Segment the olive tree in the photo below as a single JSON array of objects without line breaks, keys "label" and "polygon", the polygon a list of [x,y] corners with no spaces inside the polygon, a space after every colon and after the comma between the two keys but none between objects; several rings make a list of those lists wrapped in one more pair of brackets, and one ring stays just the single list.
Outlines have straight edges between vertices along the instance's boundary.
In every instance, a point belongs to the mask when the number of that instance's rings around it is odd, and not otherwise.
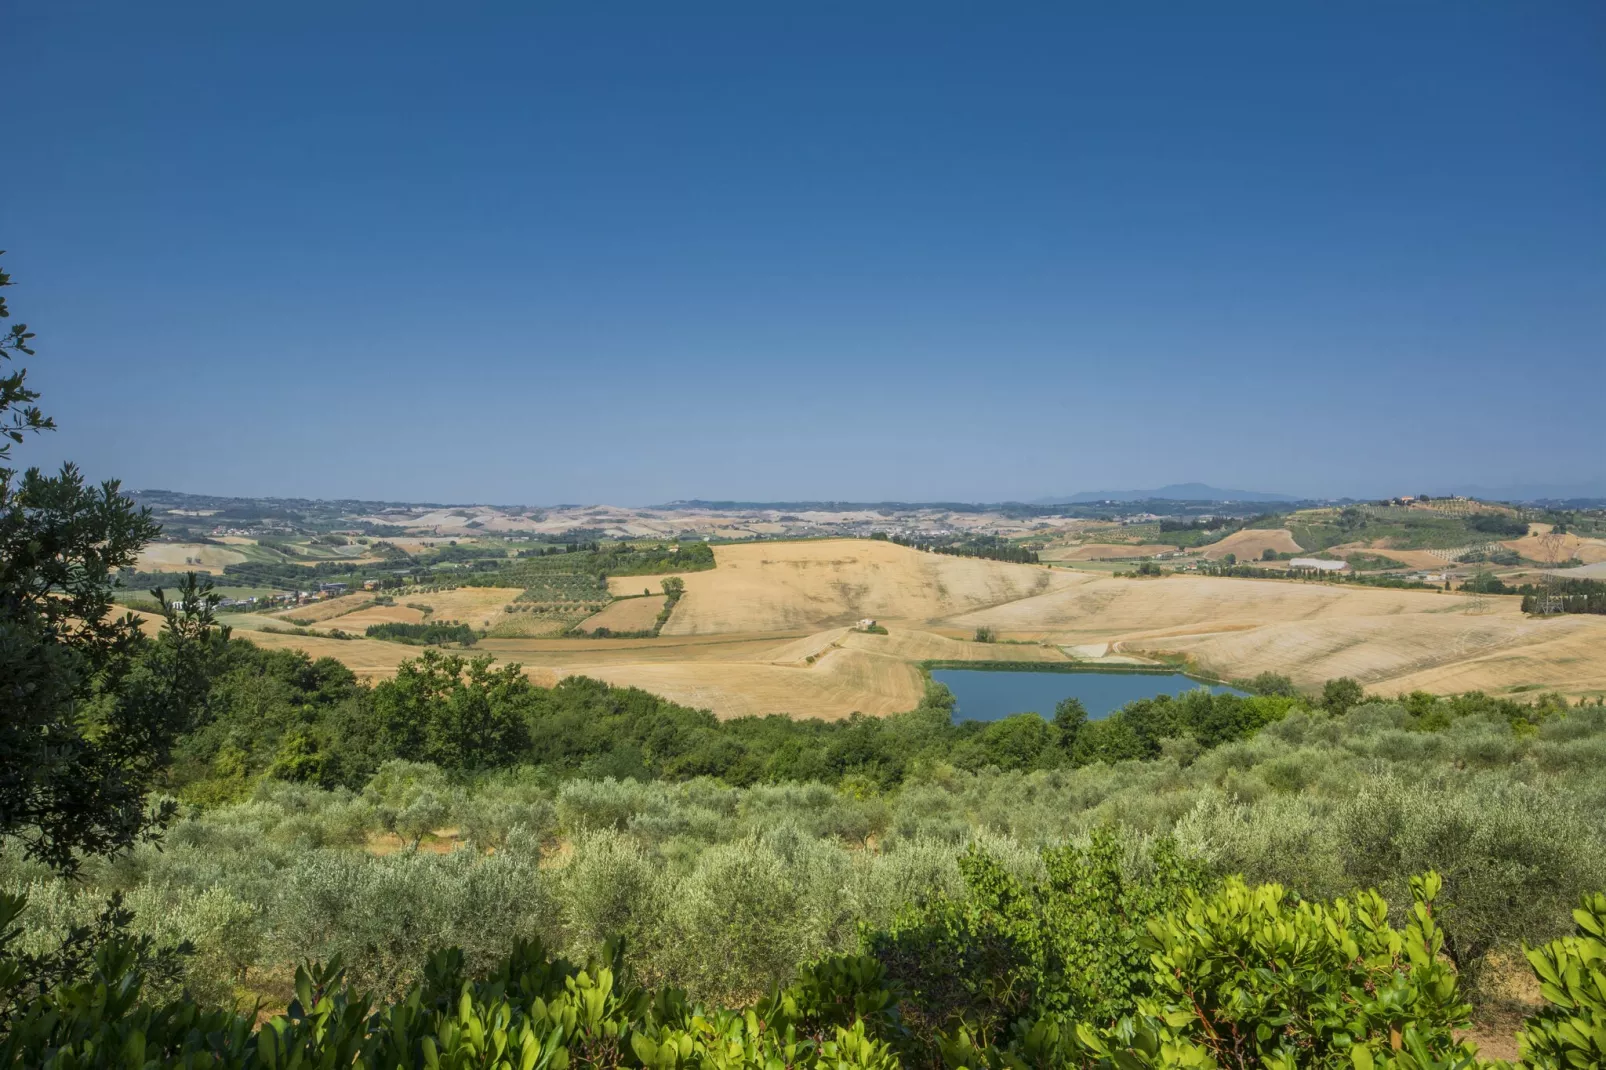
[{"label": "olive tree", "polygon": [[[112,613],[117,570],[134,565],[141,548],[161,531],[155,520],[109,481],[92,487],[71,463],[52,476],[31,467],[19,474],[11,465],[13,446],[56,425],[39,410],[20,365],[0,378],[0,700],[0,838],[63,873],[75,872],[84,856],[116,854],[166,824],[173,806],[147,807],[146,796],[168,763],[171,745],[203,709],[208,689],[207,661],[227,632],[213,626],[214,595],[191,574],[175,607],[156,591],[167,620],[159,638],[147,637],[135,615]],[[0,335],[0,363],[10,368],[18,356],[33,356],[33,334],[19,322]],[[11,315],[0,297],[0,321]],[[13,284],[0,270],[0,288]]]}]

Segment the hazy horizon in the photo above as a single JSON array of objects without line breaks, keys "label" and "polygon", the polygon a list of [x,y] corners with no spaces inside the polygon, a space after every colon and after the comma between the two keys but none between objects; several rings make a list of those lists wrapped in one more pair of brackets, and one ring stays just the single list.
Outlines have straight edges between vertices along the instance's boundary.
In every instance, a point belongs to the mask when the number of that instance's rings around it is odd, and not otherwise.
[{"label": "hazy horizon", "polygon": [[[138,495],[176,494],[192,497],[228,499],[338,502],[342,501],[441,508],[548,508],[609,507],[625,509],[649,509],[700,504],[712,509],[747,507],[788,507],[800,505],[864,506],[879,505],[931,506],[949,504],[973,506],[1002,505],[1082,505],[1108,501],[1216,502],[1263,503],[1270,510],[1294,503],[1347,500],[1362,501],[1386,499],[1413,492],[1399,489],[1355,496],[1300,495],[1227,488],[1218,496],[1137,493],[1151,488],[1109,489],[1103,492],[1082,491],[1015,499],[912,498],[894,497],[875,499],[847,498],[840,495],[814,498],[775,498],[744,499],[703,495],[656,501],[628,501],[593,498],[572,500],[542,500],[430,498],[388,498],[362,494],[339,496],[238,494],[226,491],[124,486],[124,491]],[[1589,485],[1560,486],[1416,488],[1415,493],[1467,496],[1491,501],[1606,500],[1606,483]]]},{"label": "hazy horizon", "polygon": [[659,503],[677,499],[997,502],[1182,481],[1319,498],[1447,491],[1459,486],[1601,485],[1598,403],[1606,390],[1606,82],[1606,7],[1433,4],[1325,10],[1249,5],[1155,15],[1114,8],[1022,7],[1011,15],[931,5],[785,13],[728,5],[433,17],[403,5],[261,11],[196,4],[78,13],[20,9],[8,15],[13,112],[0,222],[13,314],[39,333],[29,376],[62,429],[18,448],[20,464],[80,463],[91,477],[197,493],[384,500]]}]

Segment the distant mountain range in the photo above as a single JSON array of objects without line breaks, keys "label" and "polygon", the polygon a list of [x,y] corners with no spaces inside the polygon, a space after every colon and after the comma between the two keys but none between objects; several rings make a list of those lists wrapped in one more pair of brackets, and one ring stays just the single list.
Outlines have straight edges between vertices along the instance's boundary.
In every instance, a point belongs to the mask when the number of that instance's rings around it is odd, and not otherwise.
[{"label": "distant mountain range", "polygon": [[1302,500],[1293,496],[1275,493],[1219,488],[1195,482],[1169,485],[1148,490],[1104,490],[1080,492],[1072,495],[1038,499],[1030,504],[1040,505],[1075,504],[1104,501],[1141,501],[1146,500],[1203,501],[1292,502]]}]

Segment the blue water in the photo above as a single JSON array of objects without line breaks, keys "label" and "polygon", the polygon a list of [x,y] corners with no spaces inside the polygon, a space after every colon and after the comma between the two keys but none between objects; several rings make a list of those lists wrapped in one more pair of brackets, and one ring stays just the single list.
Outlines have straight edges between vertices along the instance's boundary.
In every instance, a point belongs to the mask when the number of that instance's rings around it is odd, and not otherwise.
[{"label": "blue water", "polygon": [[[945,669],[932,671],[932,678],[948,687],[958,699],[953,720],[997,720],[1017,713],[1035,712],[1051,720],[1058,701],[1071,696],[1081,699],[1092,719],[1102,719],[1129,702],[1162,694],[1179,695],[1205,685],[1181,673],[1052,672]],[[1212,693],[1244,694],[1228,687],[1210,686]]]}]

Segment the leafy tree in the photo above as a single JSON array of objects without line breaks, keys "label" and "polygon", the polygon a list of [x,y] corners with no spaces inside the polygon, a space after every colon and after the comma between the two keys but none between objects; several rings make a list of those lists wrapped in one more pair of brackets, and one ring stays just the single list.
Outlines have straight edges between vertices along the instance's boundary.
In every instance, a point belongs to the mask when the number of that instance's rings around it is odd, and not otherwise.
[{"label": "leafy tree", "polygon": [[952,763],[962,768],[977,770],[993,767],[1003,770],[1024,771],[1039,768],[1051,768],[1065,763],[1064,755],[1058,745],[1058,732],[1035,713],[1022,713],[988,723],[976,734],[954,749]]},{"label": "leafy tree", "polygon": [[1299,693],[1293,682],[1288,676],[1271,672],[1263,672],[1247,682],[1246,689],[1258,695],[1273,695],[1296,698]]},{"label": "leafy tree", "polygon": [[980,626],[975,629],[974,637],[974,641],[980,643],[993,643],[995,640],[995,631],[989,626]]},{"label": "leafy tree", "polygon": [[524,752],[530,740],[525,715],[535,689],[515,663],[493,668],[491,656],[482,656],[470,661],[428,649],[419,660],[403,663],[394,679],[378,685],[373,691],[373,711],[380,734],[395,756],[437,764],[448,769],[476,769],[508,764]]},{"label": "leafy tree", "polygon": [[1320,705],[1333,715],[1340,715],[1364,700],[1364,688],[1356,681],[1347,676],[1327,681],[1324,685]]},{"label": "leafy tree", "polygon": [[1084,703],[1074,696],[1063,699],[1055,706],[1054,724],[1059,732],[1061,745],[1068,751],[1074,751],[1076,742],[1082,729],[1089,721],[1089,715]]},{"label": "leafy tree", "polygon": [[[0,727],[0,834],[14,838],[25,853],[63,872],[75,872],[84,854],[115,854],[167,823],[172,806],[147,810],[144,797],[165,769],[175,737],[193,725],[208,696],[208,661],[227,632],[213,627],[212,609],[218,599],[190,573],[175,606],[157,591],[167,622],[158,640],[147,638],[133,614],[112,615],[115,571],[134,565],[141,548],[161,531],[149,513],[122,495],[115,480],[91,488],[71,463],[53,477],[31,467],[20,475],[9,465],[12,447],[30,433],[54,428],[37,406],[20,367],[0,380],[0,547],[0,692],[6,713]],[[16,324],[0,341],[0,361],[33,354],[26,325]],[[0,271],[0,286],[12,285],[9,276]],[[0,299],[0,319],[10,315]]]}]

